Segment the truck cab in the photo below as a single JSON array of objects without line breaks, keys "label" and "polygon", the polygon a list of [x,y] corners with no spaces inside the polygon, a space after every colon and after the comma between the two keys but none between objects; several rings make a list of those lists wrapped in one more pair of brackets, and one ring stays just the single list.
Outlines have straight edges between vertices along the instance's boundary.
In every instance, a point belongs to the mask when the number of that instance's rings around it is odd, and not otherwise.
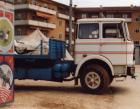
[{"label": "truck cab", "polygon": [[67,59],[66,46],[66,42],[54,39],[49,39],[48,45],[49,49],[48,50],[48,54],[43,54],[43,40],[41,43],[40,55],[30,54],[18,54],[14,56],[14,66],[15,70],[14,77],[16,79],[27,79],[42,80],[59,82],[75,80],[76,85],[79,79],[83,90],[94,93],[99,93],[103,91],[110,85],[114,78],[118,78],[130,76],[134,78],[135,69],[134,64],[134,60],[133,56],[134,46],[133,41],[131,41],[126,21],[124,19],[112,18],[99,18],[97,19],[81,19],[77,21],[78,28],[77,31],[77,36],[75,42],[74,59]]},{"label": "truck cab", "polygon": [[99,92],[105,88],[112,82],[114,78],[127,77],[128,75],[134,77],[135,68],[134,67],[134,56],[133,58],[134,46],[133,42],[130,38],[129,29],[128,31],[127,23],[125,19],[115,18],[96,18],[94,19],[81,19],[77,21],[77,36],[75,42],[75,55],[74,53],[75,59],[75,63],[77,66],[75,76],[80,78],[81,84],[84,88],[85,89],[94,92]]}]

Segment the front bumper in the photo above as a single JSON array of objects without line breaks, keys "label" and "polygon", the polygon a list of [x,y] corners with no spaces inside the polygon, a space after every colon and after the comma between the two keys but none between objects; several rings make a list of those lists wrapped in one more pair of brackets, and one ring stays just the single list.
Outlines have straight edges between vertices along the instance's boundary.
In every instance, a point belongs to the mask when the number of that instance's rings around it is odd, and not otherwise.
[{"label": "front bumper", "polygon": [[135,78],[135,66],[130,66],[132,67],[127,67],[127,75],[132,76],[130,77]]}]

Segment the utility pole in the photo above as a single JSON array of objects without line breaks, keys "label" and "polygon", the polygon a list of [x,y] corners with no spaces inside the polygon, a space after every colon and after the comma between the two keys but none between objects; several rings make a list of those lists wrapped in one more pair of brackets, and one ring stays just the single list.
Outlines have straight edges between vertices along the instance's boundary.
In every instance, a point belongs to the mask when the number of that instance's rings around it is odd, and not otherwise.
[{"label": "utility pole", "polygon": [[71,54],[72,51],[72,17],[73,13],[72,10],[73,12],[72,8],[72,4],[73,4],[72,0],[70,0],[69,13],[69,17],[70,15],[69,20],[69,38],[68,49]]}]

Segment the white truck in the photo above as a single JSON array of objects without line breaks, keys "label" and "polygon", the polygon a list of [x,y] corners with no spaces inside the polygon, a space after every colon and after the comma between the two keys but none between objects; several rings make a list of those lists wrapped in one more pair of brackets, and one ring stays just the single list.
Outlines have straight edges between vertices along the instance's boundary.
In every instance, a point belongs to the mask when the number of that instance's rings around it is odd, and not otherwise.
[{"label": "white truck", "polygon": [[[15,58],[15,78],[18,79],[27,79],[44,80],[61,82],[67,80],[75,80],[75,84],[78,84],[78,80],[80,79],[81,85],[85,91],[87,91],[95,93],[99,93],[101,92],[110,85],[114,78],[127,77],[128,75],[135,79],[135,69],[134,56],[133,54],[134,50],[134,46],[133,42],[130,38],[130,36],[126,21],[124,19],[114,18],[99,18],[95,19],[81,19],[77,21],[77,35],[75,41],[74,59],[72,60],[67,60],[58,57],[60,59],[54,59],[50,58],[50,56],[43,55],[43,54],[39,56],[21,55],[16,55]],[[50,52],[54,51],[50,49],[59,49],[57,48],[61,46],[54,47],[50,47],[52,46],[50,43],[49,49],[49,53]],[[54,56],[58,56],[57,54],[55,55],[50,53],[52,58]],[[67,79],[65,78],[71,77],[72,75],[72,79]]]}]

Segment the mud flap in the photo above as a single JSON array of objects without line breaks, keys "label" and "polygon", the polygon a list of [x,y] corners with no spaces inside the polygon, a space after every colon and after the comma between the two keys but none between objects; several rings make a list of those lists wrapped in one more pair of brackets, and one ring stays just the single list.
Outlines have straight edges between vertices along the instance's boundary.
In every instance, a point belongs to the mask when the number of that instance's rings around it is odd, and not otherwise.
[{"label": "mud flap", "polygon": [[14,28],[13,24],[14,16],[13,5],[7,2],[1,1],[0,4],[2,8],[0,8],[0,106],[8,103],[13,102],[14,98],[14,79],[13,75],[14,69],[14,59],[12,55],[14,52]]}]

